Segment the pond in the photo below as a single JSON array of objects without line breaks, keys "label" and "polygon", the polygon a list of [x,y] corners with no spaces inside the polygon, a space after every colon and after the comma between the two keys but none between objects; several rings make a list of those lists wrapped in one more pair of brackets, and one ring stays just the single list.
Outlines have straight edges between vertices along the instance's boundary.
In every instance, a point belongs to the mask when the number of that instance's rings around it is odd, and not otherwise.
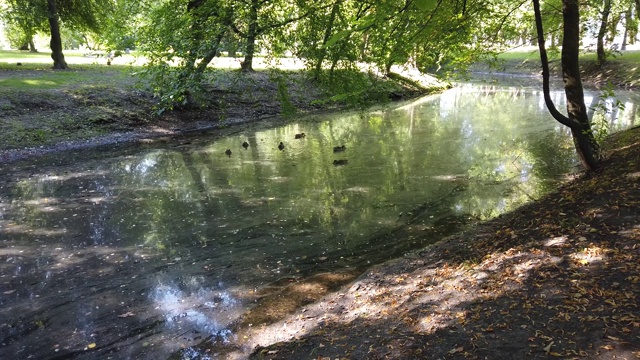
[{"label": "pond", "polygon": [[[526,79],[512,79],[515,84],[465,83],[442,94],[371,111],[305,117],[277,127],[250,126],[228,131],[135,145],[70,152],[2,165],[0,183],[0,358],[41,359],[98,358],[131,359],[177,356],[198,358],[195,345],[206,338],[220,347],[247,353],[241,328],[275,321],[361,273],[366,268],[420,248],[479,222],[500,215],[552,191],[565,176],[578,168],[568,131],[549,118],[540,91]],[[600,122],[611,131],[638,123],[640,98],[634,93],[618,92],[619,103],[607,98],[601,104]],[[323,276],[328,279],[323,289],[314,288],[291,306],[263,301],[290,285]],[[563,109],[563,93],[552,93],[558,107]],[[587,103],[596,104],[600,100],[597,93],[587,95]]]}]

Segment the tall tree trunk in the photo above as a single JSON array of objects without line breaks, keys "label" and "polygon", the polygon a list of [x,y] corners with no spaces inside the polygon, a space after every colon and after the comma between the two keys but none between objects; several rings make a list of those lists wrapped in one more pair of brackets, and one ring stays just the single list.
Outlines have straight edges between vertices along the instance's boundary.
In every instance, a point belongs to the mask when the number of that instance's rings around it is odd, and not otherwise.
[{"label": "tall tree trunk", "polygon": [[259,5],[258,0],[251,0],[251,7],[249,11],[249,24],[247,32],[245,52],[244,60],[241,63],[241,70],[247,72],[252,72],[253,70],[252,64],[255,51],[255,44],[258,33],[258,9]]},{"label": "tall tree trunk", "polygon": [[602,66],[606,60],[606,53],[604,47],[604,38],[606,34],[607,30],[608,22],[608,18],[611,10],[612,0],[603,0],[603,6],[601,14],[601,20],[599,29],[597,37],[597,65]]},{"label": "tall tree trunk", "polygon": [[533,0],[538,42],[543,72],[543,91],[545,102],[550,113],[557,121],[570,128],[577,153],[583,166],[588,170],[596,170],[599,159],[599,147],[594,137],[588,117],[580,75],[579,62],[580,23],[579,18],[579,0],[563,0],[563,37],[561,61],[568,116],[564,115],[557,110],[551,98],[549,80],[550,75],[539,3],[539,0]]},{"label": "tall tree trunk", "polygon": [[53,69],[67,69],[68,67],[64,57],[63,52],[58,16],[56,0],[48,0],[47,7],[48,5],[48,19],[50,27],[51,37],[50,43],[50,47],[52,51],[51,57],[54,62]]},{"label": "tall tree trunk", "polygon": [[314,77],[317,79],[322,69],[322,65],[325,59],[327,51],[325,47],[324,47],[330,39],[332,34],[334,22],[340,7],[341,0],[336,0],[333,5],[331,11],[329,20],[325,28],[325,33],[323,38],[322,47],[320,50],[320,54],[316,60],[317,61],[316,66],[314,70]]},{"label": "tall tree trunk", "polygon": [[625,24],[624,27],[623,39],[621,47],[621,50],[626,50],[628,35],[629,37],[629,29],[631,25],[632,19],[632,13],[630,8],[629,10],[624,13]]},{"label": "tall tree trunk", "polygon": [[29,51],[32,53],[37,53],[38,51],[35,46],[32,35],[29,40]]},{"label": "tall tree trunk", "polygon": [[638,27],[640,23],[640,0],[636,0],[635,3],[635,12],[634,16],[631,17],[632,21],[630,22],[629,37],[629,44],[635,44],[637,39],[638,31]]}]

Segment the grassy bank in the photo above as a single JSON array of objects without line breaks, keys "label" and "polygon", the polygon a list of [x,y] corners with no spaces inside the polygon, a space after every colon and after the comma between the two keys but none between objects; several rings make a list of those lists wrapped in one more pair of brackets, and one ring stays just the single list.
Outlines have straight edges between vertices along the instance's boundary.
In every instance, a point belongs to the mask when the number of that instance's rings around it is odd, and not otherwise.
[{"label": "grassy bank", "polygon": [[[580,55],[580,63],[583,79],[586,84],[600,87],[605,86],[609,83],[617,87],[628,88],[635,88],[640,87],[640,50],[613,52],[602,67],[598,67],[596,54],[592,52],[585,52]],[[533,49],[527,50],[511,51],[500,54],[494,66],[483,64],[476,65],[472,70],[479,71],[497,71],[511,73],[520,73],[538,75],[541,71],[539,52]],[[552,75],[561,76],[560,55],[558,51],[550,51],[549,56]]]},{"label": "grassy bank", "polygon": [[[156,102],[139,74],[142,70],[142,60],[130,54],[115,58],[109,67],[104,56],[74,52],[65,53],[71,69],[63,71],[50,71],[51,61],[48,53],[31,53],[23,51],[0,51],[0,151],[30,148],[53,147],[62,142],[79,142],[116,134],[142,132],[147,136],[208,128],[231,123],[261,120],[299,113],[368,105],[415,96],[423,92],[411,88],[411,82],[376,78],[363,73],[355,75],[348,72],[336,73],[333,78],[322,81],[312,81],[303,70],[303,63],[290,59],[281,59],[280,69],[276,70],[262,59],[256,61],[257,73],[247,74],[239,73],[237,58],[217,58],[205,99],[204,107],[171,112],[157,116],[153,113]],[[595,54],[582,54],[581,63],[587,84],[601,86],[611,83],[623,87],[636,87],[640,85],[640,51],[629,51],[611,58],[601,70],[595,66]],[[534,51],[512,51],[500,55],[496,68],[479,64],[472,70],[540,74],[538,54]],[[552,54],[553,73],[559,73],[558,54]],[[436,91],[442,88],[434,86]]]},{"label": "grassy bank", "polygon": [[[143,70],[140,59],[130,55],[115,58],[108,67],[106,57],[74,52],[65,55],[71,70],[52,71],[49,54],[17,51],[0,51],[0,150],[47,146],[53,146],[58,143],[88,140],[114,133],[151,132],[164,134],[213,127],[223,124],[261,120],[299,113],[358,106],[365,107],[372,104],[414,96],[423,93],[425,89],[416,89],[405,83],[354,72],[336,72],[331,77],[321,77],[320,81],[311,80],[302,69],[302,64],[291,59],[283,59],[279,68],[271,67],[261,59],[256,60],[257,72],[247,74],[237,71],[238,63],[234,58],[219,58],[213,65],[202,107],[164,113],[159,117],[155,112],[156,101],[139,73]],[[434,85],[433,91],[439,91],[443,85]]]}]

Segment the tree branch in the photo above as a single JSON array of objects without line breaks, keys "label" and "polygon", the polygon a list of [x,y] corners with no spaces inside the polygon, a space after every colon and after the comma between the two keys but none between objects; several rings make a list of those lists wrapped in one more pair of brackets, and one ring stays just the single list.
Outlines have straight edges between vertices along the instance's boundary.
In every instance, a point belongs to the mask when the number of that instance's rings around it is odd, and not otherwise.
[{"label": "tree branch", "polygon": [[538,43],[542,67],[543,83],[543,91],[545,103],[550,113],[557,121],[566,126],[571,128],[575,128],[579,126],[579,124],[572,121],[566,116],[559,112],[555,106],[550,96],[550,72],[548,62],[548,58],[545,46],[544,31],[543,32],[542,18],[540,10],[539,0],[533,0],[536,27]]}]

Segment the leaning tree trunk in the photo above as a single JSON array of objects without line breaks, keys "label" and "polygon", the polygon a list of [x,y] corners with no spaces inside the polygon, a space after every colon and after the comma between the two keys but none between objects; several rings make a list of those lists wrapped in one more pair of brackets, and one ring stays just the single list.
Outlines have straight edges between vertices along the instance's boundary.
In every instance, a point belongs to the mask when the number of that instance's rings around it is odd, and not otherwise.
[{"label": "leaning tree trunk", "polygon": [[563,0],[563,40],[561,61],[568,116],[564,115],[557,110],[551,98],[549,80],[550,75],[539,3],[539,0],[533,0],[539,49],[543,71],[543,91],[545,102],[550,113],[556,120],[571,129],[575,147],[582,164],[588,170],[593,170],[597,167],[599,159],[599,147],[591,129],[586,106],[584,102],[584,96],[579,67],[579,46],[580,38],[579,15],[579,0]]},{"label": "leaning tree trunk", "polygon": [[611,10],[612,2],[611,0],[603,0],[603,9],[601,15],[601,20],[599,29],[597,37],[597,65],[602,66],[606,60],[606,53],[604,47],[604,38],[606,34],[608,25],[608,18]]},{"label": "leaning tree trunk", "polygon": [[50,27],[51,36],[50,45],[52,52],[51,57],[54,62],[53,69],[67,69],[68,67],[63,54],[62,42],[61,37],[58,16],[56,0],[48,0],[48,19]]}]

